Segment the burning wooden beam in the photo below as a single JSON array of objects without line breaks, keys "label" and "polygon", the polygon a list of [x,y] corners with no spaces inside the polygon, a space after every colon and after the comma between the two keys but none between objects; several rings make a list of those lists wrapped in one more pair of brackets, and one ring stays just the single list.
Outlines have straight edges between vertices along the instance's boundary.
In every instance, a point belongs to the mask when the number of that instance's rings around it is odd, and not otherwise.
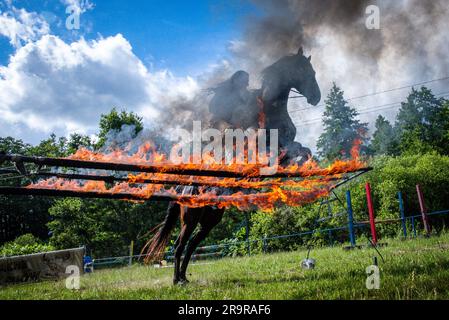
[{"label": "burning wooden beam", "polygon": [[34,196],[53,197],[64,197],[83,198],[104,199],[119,200],[142,201],[161,201],[168,202],[177,200],[176,195],[165,195],[156,194],[148,197],[142,194],[120,193],[101,192],[85,191],[62,190],[50,189],[19,188],[11,187],[0,187],[0,195]]},{"label": "burning wooden beam", "polygon": [[[203,186],[233,189],[257,189],[288,186],[292,187],[296,186],[300,187],[302,182],[311,183],[315,182],[317,183],[324,182],[328,183],[342,181],[334,187],[337,188],[341,183],[345,183],[346,178],[343,178],[339,176],[330,176],[325,179],[321,178],[315,179],[303,179],[294,183],[289,183],[293,181],[283,181],[279,179],[271,180],[264,179],[263,182],[248,182],[248,180],[223,181],[219,180],[210,181],[206,179],[202,179],[194,181],[187,179],[172,179],[174,180],[160,178],[156,179],[140,178],[136,176],[135,178],[123,177],[118,177],[111,175],[92,175],[65,173],[43,172],[35,172],[28,175],[30,177],[55,178],[69,180],[97,181],[101,182],[110,183],[123,182],[131,184],[150,184],[170,186],[192,186],[199,187]],[[18,174],[18,171],[14,170],[10,170],[0,169],[0,174]],[[360,172],[351,178],[351,179],[361,175],[365,172]]]},{"label": "burning wooden beam", "polygon": [[221,170],[215,170],[196,168],[185,168],[173,165],[146,165],[119,163],[90,161],[61,158],[33,157],[0,153],[0,163],[8,161],[15,163],[32,163],[40,167],[44,166],[59,167],[116,171],[152,173],[171,174],[191,176],[216,177],[227,178],[307,178],[315,176],[321,176],[357,172],[366,172],[372,170],[372,168],[361,168],[357,169],[343,168],[336,168],[330,171],[327,169],[317,169],[309,173],[299,172],[289,172],[281,171],[271,176],[257,174],[253,172],[241,172]]}]

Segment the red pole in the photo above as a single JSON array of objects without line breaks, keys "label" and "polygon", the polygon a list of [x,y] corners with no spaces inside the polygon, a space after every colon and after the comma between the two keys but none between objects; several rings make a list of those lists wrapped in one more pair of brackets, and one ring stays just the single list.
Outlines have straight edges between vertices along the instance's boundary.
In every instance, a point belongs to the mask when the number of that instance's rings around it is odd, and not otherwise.
[{"label": "red pole", "polygon": [[367,205],[368,203],[369,216],[370,224],[371,228],[372,240],[374,244],[377,244],[377,236],[376,231],[375,216],[373,202],[372,198],[371,187],[369,183],[366,184],[366,185]]},{"label": "red pole", "polygon": [[424,198],[420,185],[418,185],[420,184],[416,185],[416,188],[418,196],[419,203],[421,211],[422,218],[426,234],[429,235],[430,235],[431,231],[431,228],[428,220],[427,211],[424,200]]}]

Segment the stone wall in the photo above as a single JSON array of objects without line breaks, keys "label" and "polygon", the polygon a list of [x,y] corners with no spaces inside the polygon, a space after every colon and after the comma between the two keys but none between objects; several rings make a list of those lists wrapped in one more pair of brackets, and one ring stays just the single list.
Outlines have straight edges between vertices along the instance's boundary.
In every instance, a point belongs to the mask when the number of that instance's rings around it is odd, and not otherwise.
[{"label": "stone wall", "polygon": [[66,272],[66,268],[69,266],[78,266],[81,275],[83,272],[83,266],[84,248],[77,248],[79,249],[74,249],[58,251],[13,257],[0,258],[0,285],[8,283],[12,283],[32,281],[59,279],[69,276]]}]

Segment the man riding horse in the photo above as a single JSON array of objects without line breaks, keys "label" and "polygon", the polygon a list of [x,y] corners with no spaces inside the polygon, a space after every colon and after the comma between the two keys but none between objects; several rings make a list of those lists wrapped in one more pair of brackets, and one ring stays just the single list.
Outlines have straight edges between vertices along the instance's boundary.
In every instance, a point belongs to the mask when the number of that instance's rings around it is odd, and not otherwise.
[{"label": "man riding horse", "polygon": [[[231,128],[240,128],[245,130],[249,128],[259,128],[260,113],[263,112],[265,117],[265,129],[279,129],[279,145],[284,155],[280,161],[282,166],[298,160],[302,163],[311,156],[310,150],[302,147],[300,143],[294,141],[296,136],[296,129],[288,112],[287,107],[290,91],[295,89],[306,98],[309,104],[317,105],[321,99],[321,93],[315,77],[315,72],[311,64],[311,57],[304,57],[302,47],[297,54],[284,57],[263,71],[262,88],[258,90],[248,91],[249,75],[243,71],[238,71],[229,79],[211,90],[216,94],[210,104],[210,110],[212,114],[212,126],[218,129]],[[214,207],[190,208],[181,206],[174,201],[169,206],[165,220],[159,227],[157,232],[144,249],[148,248],[147,262],[160,260],[164,256],[171,232],[180,218],[181,222],[181,231],[175,243],[174,268],[173,284],[182,284],[187,283],[186,272],[190,258],[199,244],[222,219],[225,210]],[[191,237],[193,233],[199,225],[197,232]],[[185,253],[181,263],[181,259],[186,247]]]}]

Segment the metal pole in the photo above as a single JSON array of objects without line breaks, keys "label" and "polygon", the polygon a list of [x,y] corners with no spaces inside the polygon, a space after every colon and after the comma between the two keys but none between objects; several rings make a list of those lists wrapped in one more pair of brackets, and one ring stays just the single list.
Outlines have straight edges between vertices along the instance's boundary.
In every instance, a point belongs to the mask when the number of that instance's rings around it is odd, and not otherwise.
[{"label": "metal pole", "polygon": [[346,194],[347,205],[348,217],[348,224],[349,234],[351,246],[356,246],[356,240],[354,230],[353,211],[352,207],[351,194],[349,190],[348,190]]},{"label": "metal pole", "polygon": [[129,261],[129,266],[132,266],[133,252],[134,245],[134,241],[132,239],[130,246]]},{"label": "metal pole", "polygon": [[431,228],[428,219],[427,214],[427,210],[425,205],[424,198],[420,185],[416,185],[416,188],[418,196],[419,203],[421,211],[422,218],[426,234],[429,235],[430,235],[431,231]]},{"label": "metal pole", "polygon": [[401,218],[402,222],[403,233],[405,238],[407,238],[407,229],[406,222],[404,205],[403,200],[402,192],[398,192],[399,205]]},{"label": "metal pole", "polygon": [[372,240],[374,244],[377,244],[377,237],[375,219],[375,215],[373,202],[371,190],[371,186],[368,182],[366,185],[366,191],[367,199],[369,214],[370,224],[371,228]]},{"label": "metal pole", "polygon": [[415,219],[413,216],[411,219],[413,233],[415,238],[417,237],[417,234],[415,224]]}]

